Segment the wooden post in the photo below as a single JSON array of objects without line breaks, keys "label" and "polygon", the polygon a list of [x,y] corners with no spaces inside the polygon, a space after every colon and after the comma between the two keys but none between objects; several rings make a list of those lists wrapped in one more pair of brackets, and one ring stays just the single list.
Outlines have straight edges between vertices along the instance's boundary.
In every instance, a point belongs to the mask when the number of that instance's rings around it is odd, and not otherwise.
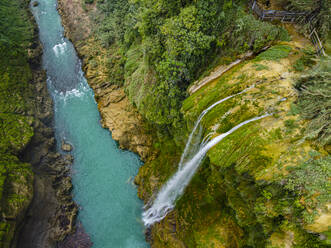
[{"label": "wooden post", "polygon": [[322,44],[317,33],[315,29],[314,28],[314,32],[316,37],[315,37],[317,40],[318,44],[321,49],[321,51],[323,54],[324,57],[326,55]]},{"label": "wooden post", "polygon": [[270,11],[271,16],[270,14],[266,16],[266,12],[265,10],[260,8],[256,1],[257,0],[253,0],[249,2],[252,3],[252,11],[262,20],[267,19],[271,19],[272,22],[275,18],[281,20],[281,22],[285,22],[294,23],[296,22],[301,23],[304,21],[309,24],[308,25],[308,29],[310,33],[309,36],[316,50],[318,55],[321,54],[325,56],[326,56],[326,54],[323,46],[321,41],[320,40],[315,28],[313,28],[312,22],[314,15],[310,15],[312,14],[307,12],[297,13],[293,13],[285,11],[275,11],[277,10]]},{"label": "wooden post", "polygon": [[254,10],[256,4],[256,0],[254,0],[252,7],[252,10]]},{"label": "wooden post", "polygon": [[310,33],[309,38],[311,37],[315,30],[314,28],[311,32],[311,35]]}]

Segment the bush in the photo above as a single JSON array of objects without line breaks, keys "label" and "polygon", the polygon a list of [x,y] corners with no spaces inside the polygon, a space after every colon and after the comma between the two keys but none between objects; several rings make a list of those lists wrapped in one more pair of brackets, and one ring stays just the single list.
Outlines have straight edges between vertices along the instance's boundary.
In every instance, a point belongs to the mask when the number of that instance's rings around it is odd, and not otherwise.
[{"label": "bush", "polygon": [[303,118],[310,120],[306,133],[308,138],[316,140],[319,144],[324,145],[331,144],[331,67],[330,58],[328,57],[321,61],[305,75],[298,79],[295,86],[299,91],[298,106]]},{"label": "bush", "polygon": [[[314,17],[311,21],[312,25],[316,28],[321,37],[324,41],[327,39],[328,34],[331,27],[331,21],[330,17],[331,13],[331,2],[328,0],[289,0],[288,3],[287,8],[291,11],[301,12],[303,11],[313,13]],[[308,25],[305,30],[308,31]]]},{"label": "bush", "polygon": [[[123,48],[123,54],[127,59],[124,70],[126,91],[131,101],[147,120],[162,125],[169,125],[173,122],[177,122],[180,118],[181,103],[186,94],[186,90],[190,83],[197,79],[208,66],[218,57],[225,55],[234,59],[235,55],[245,52],[250,49],[256,52],[265,46],[271,44],[276,40],[283,39],[288,36],[285,30],[269,23],[259,21],[245,12],[246,5],[239,1],[224,0],[190,1],[143,0],[139,1],[118,0],[112,1],[106,0],[97,4],[100,14],[97,20],[98,25],[97,36],[105,47],[114,46]],[[152,73],[155,79],[152,86],[147,79]],[[137,58],[131,54],[133,50],[138,50],[141,55]]]},{"label": "bush", "polygon": [[331,174],[331,156],[327,156],[316,160],[312,159],[296,167],[292,167],[288,169],[290,173],[288,175],[286,179],[286,183],[285,188],[292,191],[297,192],[298,196],[303,199],[307,210],[303,214],[306,223],[311,223],[313,220],[315,215],[318,208],[323,208],[326,203],[330,200],[330,194],[331,184],[330,180]]}]

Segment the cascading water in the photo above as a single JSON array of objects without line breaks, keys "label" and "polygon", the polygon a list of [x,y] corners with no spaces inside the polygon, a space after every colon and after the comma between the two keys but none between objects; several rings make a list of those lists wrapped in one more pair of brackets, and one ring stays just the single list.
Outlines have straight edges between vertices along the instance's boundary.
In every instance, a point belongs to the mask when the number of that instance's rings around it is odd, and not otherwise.
[{"label": "cascading water", "polygon": [[[187,161],[188,159],[192,159],[190,155],[196,153],[196,145],[192,143],[193,138],[196,131],[197,130],[202,119],[208,112],[216,106],[223,102],[232,98],[238,95],[240,95],[246,92],[254,87],[254,84],[246,89],[238,93],[231,95],[220,100],[216,102],[203,111],[198,118],[194,125],[194,127],[191,132],[181,157],[178,167],[182,168],[183,163]],[[200,140],[201,136],[201,131],[200,133],[197,137],[198,143]]]},{"label": "cascading water", "polygon": [[206,145],[202,146],[198,153],[191,159],[187,162],[183,164],[182,168],[179,168],[177,172],[171,177],[158,194],[151,207],[143,213],[143,220],[146,226],[149,226],[153,224],[162,220],[166,216],[168,212],[174,208],[175,202],[178,198],[180,196],[183,194],[184,190],[190,181],[199,166],[205,155],[208,151],[211,148],[223,139],[241,127],[251,122],[256,121],[271,115],[272,114],[266,114],[245,121],[237,125],[227,132],[220,135],[208,142]]}]

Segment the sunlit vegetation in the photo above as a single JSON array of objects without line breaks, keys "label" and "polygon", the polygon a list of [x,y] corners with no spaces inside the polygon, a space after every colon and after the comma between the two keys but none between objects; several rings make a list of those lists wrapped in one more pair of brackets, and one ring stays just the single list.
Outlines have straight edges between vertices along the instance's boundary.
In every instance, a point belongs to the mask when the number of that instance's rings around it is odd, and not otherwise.
[{"label": "sunlit vegetation", "polygon": [[[285,240],[294,247],[327,247],[319,238],[319,234],[307,232],[303,226],[315,221],[317,211],[324,209],[329,197],[330,158],[324,154],[307,154],[306,147],[329,145],[330,130],[329,81],[330,77],[326,72],[331,70],[322,63],[297,81],[296,87],[299,91],[299,97],[296,104],[296,93],[291,86],[292,81],[284,86],[288,79],[272,73],[274,67],[285,66],[279,73],[303,72],[316,64],[314,51],[301,50],[290,42],[290,38],[286,30],[277,25],[259,21],[246,10],[247,1],[216,0],[202,1],[181,1],[151,0],[127,1],[93,0],[99,11],[95,18],[97,29],[95,36],[98,42],[110,52],[116,48],[116,52],[108,55],[115,66],[110,68],[110,74],[119,76],[109,78],[112,83],[123,85],[130,101],[153,127],[158,127],[153,148],[157,156],[148,162],[141,168],[136,180],[139,184],[139,196],[149,200],[176,170],[183,146],[195,120],[203,110],[218,100],[241,91],[254,83],[256,87],[248,98],[243,95],[237,96],[221,104],[208,113],[201,122],[205,132],[223,133],[243,121],[277,108],[270,124],[276,127],[267,131],[260,122],[242,127],[211,149],[182,197],[178,200],[175,211],[163,222],[152,229],[153,245],[157,247],[182,247],[183,242],[188,247],[217,247],[221,244],[227,247],[283,247]],[[190,96],[186,92],[188,86],[215,65],[228,64],[247,51],[253,51],[257,56],[251,61],[243,62]],[[288,1],[287,8],[299,12],[304,8],[303,1]],[[316,6],[316,1],[306,1],[312,11]],[[327,23],[318,17],[323,28],[319,30],[320,34]],[[271,100],[286,98],[282,101]],[[260,73],[267,76],[258,77]]]},{"label": "sunlit vegetation", "polygon": [[245,13],[246,1],[217,0],[203,1],[183,1],[143,0],[134,2],[125,0],[105,1],[95,1],[99,10],[98,15],[94,16],[97,26],[96,37],[103,46],[107,48],[117,47],[116,59],[121,57],[124,62],[124,66],[110,73],[123,75],[123,83],[131,102],[148,121],[161,127],[178,126],[182,119],[179,109],[186,96],[186,90],[189,84],[199,77],[210,64],[221,57],[228,57],[228,61],[233,61],[237,56],[249,50],[256,52],[278,40],[289,40],[287,32],[281,27],[257,20],[251,14]]},{"label": "sunlit vegetation", "polygon": [[299,78],[296,84],[296,87],[299,91],[298,107],[299,107],[301,114],[304,118],[310,121],[307,129],[306,134],[309,139],[317,140],[318,143],[322,145],[331,145],[331,62],[329,58],[324,58],[313,68]]}]

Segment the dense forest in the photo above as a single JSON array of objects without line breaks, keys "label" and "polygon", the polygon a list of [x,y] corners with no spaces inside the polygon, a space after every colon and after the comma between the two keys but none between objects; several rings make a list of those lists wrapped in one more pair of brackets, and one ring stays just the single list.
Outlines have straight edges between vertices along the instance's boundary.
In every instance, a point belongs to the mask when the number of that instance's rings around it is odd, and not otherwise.
[{"label": "dense forest", "polygon": [[117,78],[111,83],[123,84],[130,99],[147,120],[161,126],[170,125],[176,126],[181,119],[179,111],[181,103],[186,96],[186,90],[189,84],[199,77],[221,58],[226,63],[233,61],[238,55],[250,50],[256,52],[278,40],[289,40],[286,30],[278,26],[256,20],[252,15],[246,13],[246,1],[140,1],[134,2],[122,1],[97,1],[99,12],[95,17],[98,24],[96,34],[98,39],[105,48],[117,47],[116,52],[109,60],[111,67],[112,63],[117,65],[110,74],[110,78]]},{"label": "dense forest", "polygon": [[[147,203],[176,170],[180,156],[193,124],[201,112],[213,103],[230,95],[235,94],[253,85],[254,91],[229,100],[206,115],[201,123],[204,134],[212,132],[214,136],[224,133],[245,120],[269,112],[273,114],[270,119],[246,126],[210,150],[183,195],[176,203],[176,207],[164,220],[147,230],[146,235],[153,247],[265,247],[272,248],[276,247],[317,248],[330,247],[331,233],[326,221],[330,213],[331,141],[331,66],[330,56],[318,57],[306,38],[312,25],[317,31],[328,55],[331,51],[331,3],[327,0],[259,0],[258,4],[269,9],[271,1],[278,8],[296,12],[307,11],[311,21],[294,27],[276,21],[268,22],[261,21],[248,10],[248,0],[79,0],[82,8],[92,21],[91,34],[77,46],[86,46],[88,51],[82,57],[86,75],[92,70],[91,80],[100,84],[99,91],[111,91],[109,85],[123,89],[132,106],[142,117],[146,129],[153,140],[150,153],[135,180],[138,186],[138,195]],[[9,247],[33,195],[33,173],[30,164],[22,162],[22,153],[34,135],[33,124],[35,120],[31,111],[34,97],[31,86],[36,55],[36,31],[27,10],[29,0],[0,0],[0,7],[0,145],[0,247]],[[215,67],[228,65],[245,55],[249,58],[194,94],[189,94],[188,89],[195,82],[209,75]],[[294,36],[301,38],[293,41]]]},{"label": "dense forest", "polygon": [[[118,0],[114,1],[97,0],[86,0],[85,4],[96,2],[98,11],[93,17],[97,24],[95,33],[97,38],[104,47],[116,51],[109,59],[110,75],[111,82],[115,84],[123,84],[130,99],[147,120],[158,125],[178,125],[181,119],[179,111],[181,103],[186,96],[186,90],[189,84],[200,77],[221,60],[225,63],[230,63],[239,55],[249,50],[257,53],[263,48],[279,40],[288,40],[289,36],[286,30],[280,26],[257,20],[254,16],[246,12],[247,1],[218,0],[212,1],[155,1],[151,0],[137,1]],[[289,1],[283,6],[296,11],[321,9],[314,21],[325,40],[330,25],[328,1],[306,1]]]},{"label": "dense forest", "polygon": [[[174,171],[174,166],[185,141],[182,136],[202,110],[221,96],[226,96],[241,89],[227,84],[232,76],[224,76],[213,89],[205,88],[206,93],[197,93],[189,96],[187,89],[195,81],[204,77],[219,64],[229,64],[251,50],[254,54],[252,62],[257,71],[269,70],[264,61],[278,61],[291,55],[295,57],[292,70],[298,74],[293,86],[299,95],[291,105],[289,113],[282,115],[284,128],[278,128],[269,133],[270,138],[266,139],[253,127],[247,128],[211,151],[183,197],[178,202],[174,215],[153,229],[153,246],[158,247],[182,247],[165,230],[167,221],[174,222],[182,228],[175,235],[189,247],[203,247],[207,244],[211,245],[220,223],[232,231],[237,233],[232,242],[223,237],[218,238],[237,247],[271,247],[272,240],[286,240],[288,232],[294,233],[295,247],[327,247],[315,233],[307,233],[301,227],[310,224],[329,200],[330,156],[330,87],[330,57],[318,58],[312,48],[301,51],[295,47],[286,45],[292,38],[287,27],[279,22],[264,22],[259,20],[247,10],[247,1],[236,0],[180,1],[151,0],[127,1],[85,0],[82,4],[87,11],[90,6],[96,6],[96,10],[89,13],[94,22],[94,43],[98,43],[107,53],[107,82],[122,86],[131,102],[148,123],[157,128],[159,134],[153,148],[159,153],[156,159],[145,164],[136,181],[140,184],[140,196],[145,199],[151,197],[153,191],[164,183]],[[306,36],[311,24],[315,27],[329,53],[330,7],[328,1],[270,1],[285,9],[296,12],[307,11],[312,23],[302,23],[299,33]],[[235,125],[261,112],[265,104],[253,106],[239,103],[240,109],[235,116],[222,119],[217,115],[226,115],[226,108],[234,107],[236,103],[232,102],[208,115],[203,123],[205,129],[209,130],[216,119],[220,121],[218,132],[225,132]],[[289,158],[301,149],[300,139],[307,140],[314,148],[305,159],[296,161],[292,167],[276,155],[277,151],[267,149],[269,144],[289,146],[289,153],[281,156]],[[282,173],[278,172],[264,180],[258,180],[256,175],[270,166],[274,168],[286,167]],[[97,68],[99,51],[93,51],[87,61],[89,68]],[[236,78],[244,85],[252,79],[243,74]],[[254,140],[254,144],[241,142],[241,136]],[[248,157],[247,169],[242,169],[240,163]],[[258,1],[263,7],[268,8],[268,1]],[[221,219],[217,224],[210,220],[211,216]],[[159,179],[157,186],[151,181],[152,177]],[[271,92],[277,92],[277,86]],[[232,158],[226,157],[227,152]],[[190,207],[197,206],[197,210]]]}]

